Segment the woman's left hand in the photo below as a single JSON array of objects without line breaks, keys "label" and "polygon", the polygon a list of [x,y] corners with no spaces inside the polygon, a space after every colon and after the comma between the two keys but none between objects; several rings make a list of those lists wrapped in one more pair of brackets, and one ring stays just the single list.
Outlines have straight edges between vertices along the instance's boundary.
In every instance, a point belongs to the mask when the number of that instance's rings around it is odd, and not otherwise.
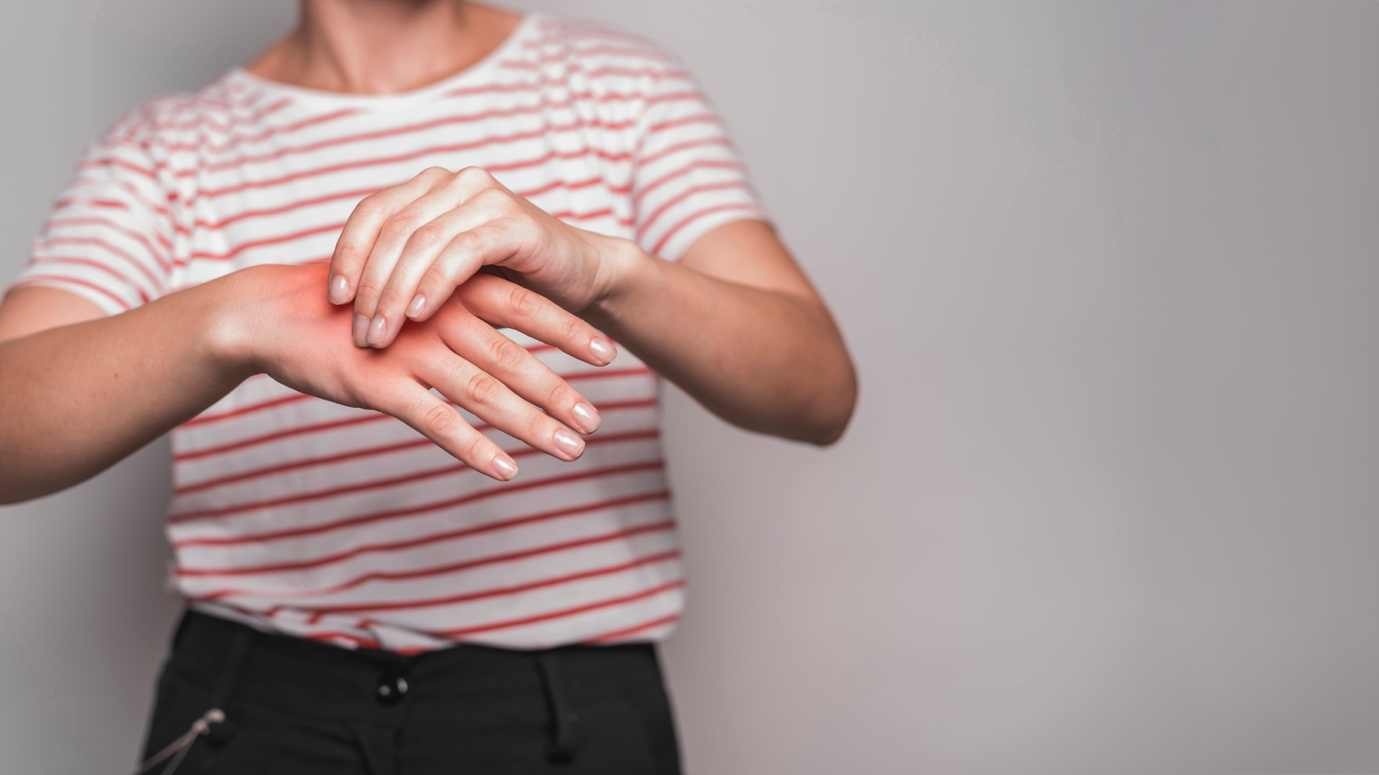
[{"label": "woman's left hand", "polygon": [[327,298],[336,305],[354,301],[353,336],[356,346],[385,347],[395,339],[405,318],[419,321],[429,319],[462,283],[487,264],[508,268],[509,276],[575,314],[599,299],[607,290],[615,257],[630,244],[625,240],[593,233],[565,224],[502,185],[484,169],[469,167],[453,172],[434,166],[401,185],[383,189],[363,199],[350,215],[335,248],[327,281]]}]

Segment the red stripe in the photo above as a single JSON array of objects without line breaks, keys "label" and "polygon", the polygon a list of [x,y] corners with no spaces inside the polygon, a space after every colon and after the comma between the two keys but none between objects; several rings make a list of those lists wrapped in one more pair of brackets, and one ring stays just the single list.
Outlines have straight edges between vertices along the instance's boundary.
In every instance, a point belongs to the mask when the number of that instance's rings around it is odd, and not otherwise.
[{"label": "red stripe", "polygon": [[366,554],[394,552],[550,520],[641,503],[663,500],[669,496],[669,491],[645,493],[525,516],[511,518],[491,523],[421,536],[394,542],[366,544],[333,554],[309,559],[253,566],[222,567],[178,568],[176,575],[182,578],[217,576],[246,576],[301,571],[338,563]]},{"label": "red stripe", "polygon": [[689,187],[664,202],[644,220],[637,230],[638,240],[642,239],[659,217],[672,207],[682,202],[694,194],[710,191],[729,189],[735,189],[748,190],[745,182],[739,179]]},{"label": "red stripe", "polygon": [[[148,200],[144,193],[125,180],[102,178],[78,175],[69,183],[69,190],[83,186],[90,186],[102,189],[106,187],[113,186],[127,193],[141,206],[165,219],[171,219],[171,213],[165,206]],[[54,209],[79,202],[88,201],[81,194],[76,194],[58,200]]]},{"label": "red stripe", "polygon": [[602,643],[626,638],[631,635],[637,634],[656,627],[677,621],[682,616],[678,611],[640,624],[586,638],[581,642],[588,643]]},{"label": "red stripe", "polygon": [[[152,127],[159,132],[182,131],[209,129],[224,133],[231,131],[236,126],[231,124],[222,124],[211,119],[204,111],[204,105],[193,103],[185,107],[190,111],[202,111],[192,118],[178,124],[177,120],[158,122],[153,122]],[[239,125],[252,125],[294,102],[291,97],[285,97],[243,118],[231,118]],[[250,102],[233,102],[227,101],[213,103],[227,111],[242,110],[250,107]],[[167,150],[199,150],[203,147],[199,144],[190,144],[186,146],[163,146]],[[212,102],[203,98],[202,102]]]},{"label": "red stripe", "polygon": [[[311,199],[301,200],[270,208],[245,211],[225,218],[217,222],[197,222],[194,227],[215,230],[247,218],[280,215],[299,209],[346,199],[360,199],[388,186],[378,186],[315,197]],[[529,190],[514,192],[525,198],[532,198],[557,189],[576,190],[601,183],[613,196],[627,194],[631,189],[630,185],[615,186],[610,184],[601,176],[581,181],[570,182],[557,180]],[[191,230],[179,227],[179,231],[188,232]],[[406,182],[399,179],[394,185]]]},{"label": "red stripe", "polygon": [[182,424],[183,427],[205,424],[227,419],[289,403],[314,397],[307,394],[297,393],[292,395],[284,396],[257,404],[215,414],[195,417]]},{"label": "red stripe", "polygon": [[[199,482],[177,488],[173,494],[181,496],[251,479],[274,475],[301,469],[322,466],[359,458],[380,455],[435,444],[430,439],[423,437],[415,440],[354,450],[333,455],[302,459],[288,463],[277,464]],[[604,413],[630,408],[643,408],[656,405],[655,399],[640,400],[601,404],[599,410]],[[609,435],[598,437],[607,440],[614,436]],[[488,428],[492,426],[475,426]]]},{"label": "red stripe", "polygon": [[734,203],[705,208],[683,219],[672,227],[656,244],[650,252],[654,255],[659,255],[671,238],[683,228],[702,217],[718,212],[734,210],[747,210],[760,213],[760,208],[754,204],[740,203]]},{"label": "red stripe", "polygon": [[343,640],[353,645],[378,649],[381,645],[379,641],[371,637],[355,635],[341,631],[325,631],[314,633],[305,633],[300,636],[314,641],[325,642],[334,642]]},{"label": "red stripe", "polygon": [[666,174],[643,186],[638,186],[634,199],[634,203],[639,205],[642,199],[657,188],[696,169],[709,168],[720,168],[738,170],[742,170],[742,165],[734,160],[698,160]]},{"label": "red stripe", "polygon": [[122,284],[134,289],[143,303],[149,302],[149,297],[145,292],[126,277],[116,272],[108,265],[97,261],[78,257],[52,256],[30,258],[30,264],[35,265],[60,264],[72,264],[90,267],[104,272]]},{"label": "red stripe", "polygon": [[[545,128],[496,138],[486,138],[482,140],[428,147],[390,156],[365,158],[292,173],[274,178],[257,181],[248,181],[218,189],[207,189],[200,192],[199,196],[207,198],[217,197],[252,189],[268,188],[304,179],[350,170],[414,160],[429,155],[471,150],[498,143],[526,139],[538,139],[546,136],[549,128]],[[631,159],[630,153],[611,153],[597,149],[589,148],[579,152],[550,152],[538,159],[487,167],[491,171],[497,169],[512,169],[540,164],[553,158],[578,158],[592,154],[613,161]],[[598,121],[582,122],[582,126],[599,126]]]},{"label": "red stripe", "polygon": [[674,144],[652,154],[638,159],[636,164],[645,167],[671,154],[690,149],[707,146],[722,146],[731,147],[730,141],[724,136],[705,138]]},{"label": "red stripe", "polygon": [[178,540],[173,541],[173,547],[178,550],[191,546],[224,546],[249,544],[296,538],[429,512],[455,507],[502,494],[587,479],[653,470],[664,467],[664,461],[656,460],[583,472],[495,487],[446,500],[358,516],[330,523],[285,529],[268,533],[215,537],[211,536]]},{"label": "red stripe", "polygon": [[[543,101],[533,105],[489,110],[477,113],[455,115],[423,122],[350,135],[329,138],[299,146],[282,148],[262,155],[241,157],[195,169],[177,172],[178,177],[196,176],[203,171],[212,172],[238,168],[244,165],[269,162],[293,155],[307,153],[344,144],[374,140],[425,131],[435,128],[496,118],[529,115],[544,115],[552,109],[572,107],[576,104],[572,99],[563,103]],[[563,126],[546,126],[542,134],[592,127],[614,130],[627,128],[635,124],[635,120],[605,124],[597,120],[589,124],[579,123]]]},{"label": "red stripe", "polygon": [[674,589],[681,588],[686,584],[682,578],[635,593],[587,604],[536,615],[445,631],[441,634],[451,637],[461,637],[489,631],[543,622],[637,601]]},{"label": "red stripe", "polygon": [[102,287],[87,281],[75,278],[53,275],[37,274],[39,275],[29,275],[12,284],[11,288],[32,285],[47,285],[54,281],[72,284],[85,287],[100,293],[114,301],[124,310],[128,310],[132,307],[124,300]]},{"label": "red stripe", "polygon": [[[386,419],[395,419],[390,415],[365,409],[367,413],[362,417],[353,417],[284,429],[263,435],[203,449],[175,454],[173,458],[175,462],[202,458],[225,453],[302,434],[327,430]],[[641,366],[624,369],[614,370],[605,367],[596,371],[581,372],[557,375],[568,382],[595,379],[640,375],[652,372],[648,366]],[[313,397],[302,393],[302,400]]]},{"label": "red stripe", "polygon": [[442,566],[401,571],[373,571],[327,587],[314,590],[257,590],[229,589],[215,590],[202,595],[205,600],[218,600],[229,597],[241,600],[248,598],[262,598],[298,600],[335,594],[355,588],[372,581],[403,581],[456,573],[488,565],[514,561],[547,554],[630,538],[636,535],[673,530],[676,522],[671,519],[571,541],[545,545],[515,552],[491,555]]},{"label": "red stripe", "polygon": [[363,415],[290,428],[263,435],[204,449],[175,454],[173,458],[175,462],[182,462],[226,453],[252,446],[307,433],[329,430],[370,422],[375,422],[394,418],[384,413],[367,410]]},{"label": "red stripe", "polygon": [[515,594],[618,573],[661,562],[678,559],[681,555],[680,550],[671,550],[638,558],[628,562],[526,583],[439,598],[326,607],[319,610],[319,614],[329,614],[363,612],[374,613],[385,611],[413,609],[455,604],[493,597]]},{"label": "red stripe", "polygon": [[[152,256],[158,256],[160,252],[159,248],[154,248],[145,235],[139,232],[128,228],[108,218],[96,216],[74,217],[52,218],[44,225],[48,228],[64,226],[93,225],[108,227],[142,243]],[[171,250],[172,246],[170,241],[159,233],[153,236],[158,240],[163,251]]]},{"label": "red stripe", "polygon": [[[607,44],[599,44],[576,48],[571,46],[570,54],[564,54],[550,55],[553,61],[575,54],[582,56],[601,54],[635,57],[657,61],[666,62],[670,61],[669,57],[650,50]],[[539,46],[527,46],[534,49]],[[549,41],[543,45],[550,45]]]},{"label": "red stripe", "polygon": [[[189,521],[211,518],[221,518],[247,511],[254,511],[296,503],[323,499],[412,483],[452,473],[459,474],[473,470],[467,465],[458,461],[442,467],[413,472],[403,476],[367,481],[330,489],[302,492],[260,501],[200,510],[177,513],[167,519],[170,524],[178,524]],[[598,444],[640,440],[654,436],[659,432],[655,429],[587,439],[585,445],[592,446]],[[513,458],[541,454],[545,454],[534,448],[527,447],[507,452]]]},{"label": "red stripe", "polygon": [[[193,253],[188,260],[202,260],[217,261],[232,260],[245,251],[292,241],[303,238],[343,230],[345,222],[341,222],[314,227],[297,232],[240,243],[227,253],[218,254],[206,253]],[[610,207],[599,210],[585,213],[565,211],[549,213],[554,217],[564,220],[592,220],[614,215]],[[631,218],[618,218],[619,222],[626,227],[632,224]],[[181,261],[180,266],[190,261]]]},{"label": "red stripe", "polygon": [[[157,276],[143,263],[131,254],[111,244],[103,239],[94,237],[77,237],[53,236],[37,242],[34,247],[35,253],[60,245],[77,246],[93,246],[112,254],[138,270],[149,283],[151,288],[155,293],[161,291],[166,292],[166,281],[164,277]],[[124,280],[131,285],[135,285],[126,278]],[[166,273],[166,267],[162,267]]]},{"label": "red stripe", "polygon": [[[224,153],[243,143],[260,142],[281,135],[289,134],[324,123],[356,115],[359,111],[355,109],[343,109],[301,120],[292,124],[269,128],[255,135],[246,135],[229,138],[224,144],[216,145],[205,143],[171,144],[164,146],[167,151],[194,151],[204,154]],[[222,132],[229,131],[226,127]]]},{"label": "red stripe", "polygon": [[155,181],[157,177],[156,172],[116,157],[100,157],[79,161],[74,168],[79,172],[84,170],[111,167],[120,168],[148,178]]}]

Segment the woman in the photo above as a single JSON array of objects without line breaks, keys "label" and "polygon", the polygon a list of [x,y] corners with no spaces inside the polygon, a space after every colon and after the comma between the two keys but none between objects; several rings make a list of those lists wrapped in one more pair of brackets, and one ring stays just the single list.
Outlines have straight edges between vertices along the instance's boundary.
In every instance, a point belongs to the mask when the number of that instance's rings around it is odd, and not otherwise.
[{"label": "woman", "polygon": [[6,503],[42,496],[85,480],[163,433],[172,431],[175,493],[167,516],[175,585],[188,603],[158,685],[142,771],[291,772],[678,772],[680,755],[654,644],[670,634],[684,604],[684,584],[658,438],[659,378],[668,378],[722,418],[748,429],[826,445],[840,436],[856,401],[854,370],[826,307],[775,235],[714,110],[676,59],[645,40],[581,23],[452,0],[302,0],[299,26],[254,61],[193,92],[153,98],[122,117],[89,149],[0,307],[0,386],[7,422],[0,427],[0,495]]}]

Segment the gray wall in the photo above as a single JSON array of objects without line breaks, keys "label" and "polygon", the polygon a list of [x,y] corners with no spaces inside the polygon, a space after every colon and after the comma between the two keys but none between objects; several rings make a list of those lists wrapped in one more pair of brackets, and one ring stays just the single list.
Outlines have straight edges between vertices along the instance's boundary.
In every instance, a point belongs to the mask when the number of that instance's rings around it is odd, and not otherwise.
[{"label": "gray wall", "polygon": [[[1379,2],[881,2],[541,1],[526,6],[612,20],[678,50],[721,108],[786,239],[833,304],[863,373],[862,405],[845,440],[826,452],[734,431],[676,393],[668,410],[670,452],[691,577],[689,613],[665,651],[692,774],[885,773],[1379,772],[1379,623],[1372,602],[1379,579],[1379,349],[1379,149]],[[167,554],[156,521],[167,491],[165,447],[156,445],[85,486],[0,512],[0,747],[9,772],[120,772],[129,768],[176,604],[161,590]],[[90,0],[14,8],[0,31],[7,185],[0,187],[0,271],[13,273],[81,144],[131,102],[153,92],[196,85],[264,46],[292,15],[285,2],[179,3],[172,0]]]}]

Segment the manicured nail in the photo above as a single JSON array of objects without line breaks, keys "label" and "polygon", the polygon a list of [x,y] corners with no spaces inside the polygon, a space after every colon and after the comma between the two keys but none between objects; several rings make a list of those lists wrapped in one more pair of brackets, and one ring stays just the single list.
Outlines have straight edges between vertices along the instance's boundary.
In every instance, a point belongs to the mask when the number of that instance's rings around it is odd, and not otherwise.
[{"label": "manicured nail", "polygon": [[573,458],[578,456],[582,451],[584,447],[584,443],[577,437],[564,429],[557,429],[554,434],[554,442],[559,449],[565,452]]},{"label": "manicured nail", "polygon": [[328,285],[328,298],[331,303],[336,304],[341,304],[348,300],[348,281],[342,276],[337,274],[333,274]]},{"label": "manicured nail", "polygon": [[616,353],[610,341],[596,337],[590,341],[589,347],[594,356],[605,364],[609,363],[616,357]]},{"label": "manicured nail", "polygon": [[369,330],[367,340],[369,345],[376,346],[380,346],[385,340],[387,332],[387,324],[385,318],[380,314],[376,314],[369,326]]},{"label": "manicured nail", "polygon": [[511,458],[504,454],[500,453],[493,458],[492,465],[493,469],[503,481],[511,480],[516,474],[518,470],[517,466]]},{"label": "manicured nail", "polygon": [[369,323],[369,319],[361,314],[355,314],[353,324],[353,338],[356,345],[362,347],[367,346],[367,335]]},{"label": "manicured nail", "polygon": [[576,420],[580,430],[586,433],[592,433],[598,428],[600,421],[599,415],[593,407],[588,404],[583,402],[579,402],[573,407],[572,412]]},{"label": "manicured nail", "polygon": [[414,319],[421,313],[425,306],[425,297],[421,294],[417,294],[412,301],[409,306],[406,313],[407,317]]}]

